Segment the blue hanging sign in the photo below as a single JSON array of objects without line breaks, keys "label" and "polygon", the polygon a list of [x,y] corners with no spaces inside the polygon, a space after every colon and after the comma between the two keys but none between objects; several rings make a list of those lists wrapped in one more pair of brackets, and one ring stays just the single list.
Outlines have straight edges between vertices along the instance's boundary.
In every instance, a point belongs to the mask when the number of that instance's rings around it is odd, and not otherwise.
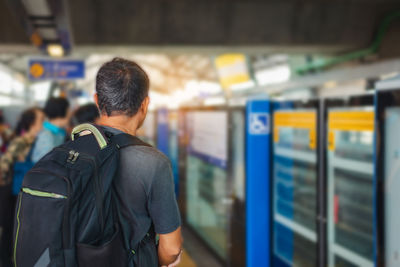
[{"label": "blue hanging sign", "polygon": [[28,78],[33,81],[44,80],[66,80],[81,79],[85,77],[85,62],[82,60],[64,60],[42,59],[30,59],[28,65]]}]

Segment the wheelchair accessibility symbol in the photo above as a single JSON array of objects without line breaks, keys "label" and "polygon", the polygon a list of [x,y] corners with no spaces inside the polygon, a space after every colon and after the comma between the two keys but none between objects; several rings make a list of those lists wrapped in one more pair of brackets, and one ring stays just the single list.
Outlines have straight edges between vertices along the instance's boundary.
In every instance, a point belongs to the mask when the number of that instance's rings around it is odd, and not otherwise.
[{"label": "wheelchair accessibility symbol", "polygon": [[249,130],[250,134],[257,135],[265,135],[270,133],[270,118],[268,113],[251,113],[250,116]]}]

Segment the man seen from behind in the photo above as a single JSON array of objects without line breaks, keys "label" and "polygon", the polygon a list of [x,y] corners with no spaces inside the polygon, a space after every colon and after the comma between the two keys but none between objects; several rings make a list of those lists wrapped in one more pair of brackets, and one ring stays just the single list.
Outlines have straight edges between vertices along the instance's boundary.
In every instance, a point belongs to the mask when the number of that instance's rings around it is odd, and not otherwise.
[{"label": "man seen from behind", "polygon": [[[161,152],[150,146],[128,146],[120,150],[120,158],[118,175],[114,178],[115,188],[122,216],[121,223],[125,238],[128,238],[131,244],[136,244],[149,235],[149,240],[141,246],[138,252],[140,260],[138,266],[152,267],[167,266],[176,262],[180,255],[182,246],[181,227],[181,221],[174,191],[174,185],[170,162]],[[134,62],[119,58],[116,58],[104,64],[97,73],[95,101],[100,111],[100,117],[98,124],[107,131],[114,134],[125,133],[135,136],[137,130],[142,124],[145,119],[149,103],[149,79],[144,70]],[[158,247],[154,238],[157,233],[159,236]]]}]

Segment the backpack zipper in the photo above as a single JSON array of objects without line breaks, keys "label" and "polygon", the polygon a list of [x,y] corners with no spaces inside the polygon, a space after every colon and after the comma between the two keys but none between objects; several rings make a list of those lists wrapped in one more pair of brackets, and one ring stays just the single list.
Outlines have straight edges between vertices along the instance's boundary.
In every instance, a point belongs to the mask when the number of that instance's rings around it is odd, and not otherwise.
[{"label": "backpack zipper", "polygon": [[100,180],[100,176],[98,174],[98,168],[97,163],[95,157],[92,156],[85,153],[81,153],[74,150],[70,150],[66,148],[62,147],[58,147],[54,149],[56,150],[68,152],[68,155],[67,162],[73,164],[75,163],[79,156],[81,156],[81,159],[86,161],[90,163],[93,167],[95,179],[94,184],[96,195],[96,207],[99,215],[101,230],[104,231],[104,218],[103,211],[101,207],[101,204],[103,200],[103,196],[102,183]]},{"label": "backpack zipper", "polygon": [[19,231],[20,227],[20,217],[19,219],[21,204],[21,196],[22,198],[21,192],[18,196],[18,201],[17,203],[18,205],[16,217],[17,222],[16,237],[15,235],[14,250],[13,256],[14,262],[14,267],[17,267],[16,255],[16,251],[18,242]]},{"label": "backpack zipper", "polygon": [[28,188],[25,187],[21,189],[23,192],[31,195],[41,197],[45,197],[59,199],[67,199],[67,196],[59,194],[47,192],[35,190]]},{"label": "backpack zipper", "polygon": [[70,199],[67,198],[70,197],[71,191],[71,183],[67,177],[61,175],[51,171],[44,169],[39,168],[31,171],[32,172],[38,172],[42,173],[45,172],[63,179],[67,184],[67,196],[65,196],[67,200],[64,213],[63,224],[63,247],[69,247],[70,239],[70,227],[69,216],[70,212],[69,208],[70,204]]}]

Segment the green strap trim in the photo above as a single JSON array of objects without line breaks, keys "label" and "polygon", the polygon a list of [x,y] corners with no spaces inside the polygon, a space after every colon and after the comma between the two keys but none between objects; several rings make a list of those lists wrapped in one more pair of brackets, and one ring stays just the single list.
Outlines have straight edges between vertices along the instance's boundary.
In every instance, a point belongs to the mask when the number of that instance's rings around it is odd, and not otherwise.
[{"label": "green strap trim", "polygon": [[90,124],[86,123],[77,126],[73,129],[71,135],[71,139],[73,140],[75,139],[75,135],[80,133],[84,131],[90,131],[95,137],[101,149],[105,148],[107,145],[107,143],[103,136],[97,128]]},{"label": "green strap trim", "polygon": [[15,239],[14,246],[14,251],[13,256],[14,266],[17,267],[16,256],[16,252],[18,240],[20,225],[20,219],[19,217],[20,215],[21,201],[22,203],[21,196],[20,194],[18,203],[17,218],[17,227]]},{"label": "green strap trim", "polygon": [[35,196],[43,197],[54,198],[60,199],[64,199],[68,198],[66,196],[54,193],[45,192],[41,191],[34,190],[27,188],[22,188],[22,191],[25,193]]}]

